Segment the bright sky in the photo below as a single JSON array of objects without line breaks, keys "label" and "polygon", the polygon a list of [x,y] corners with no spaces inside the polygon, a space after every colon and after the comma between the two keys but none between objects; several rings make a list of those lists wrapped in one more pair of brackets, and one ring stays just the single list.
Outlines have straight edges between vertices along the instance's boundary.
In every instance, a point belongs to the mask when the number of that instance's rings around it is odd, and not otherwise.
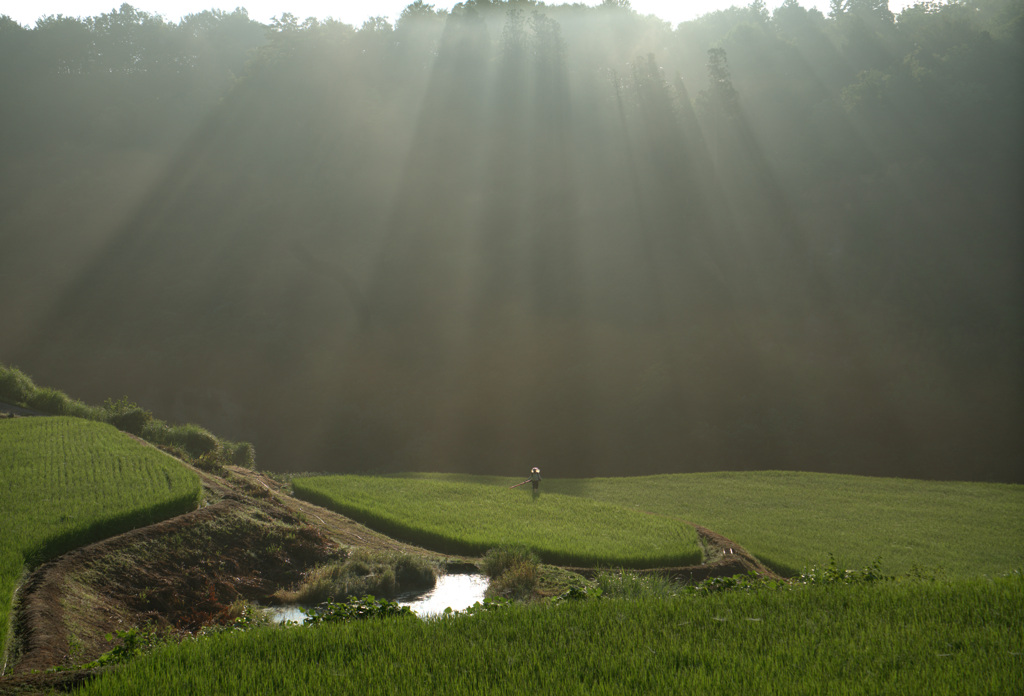
[{"label": "bright sky", "polygon": [[[321,19],[332,17],[358,27],[370,16],[386,16],[392,23],[412,0],[136,0],[128,4],[150,13],[163,15],[168,21],[177,22],[183,16],[209,9],[221,9],[230,11],[239,6],[247,8],[250,18],[267,23],[271,17],[290,12],[302,19],[312,16]],[[97,16],[120,6],[120,0],[0,0],[0,15],[6,14],[23,25],[33,26],[39,17],[59,14],[82,17]],[[750,0],[632,0],[632,8],[642,14],[653,14],[673,24],[735,5],[748,5]],[[827,13],[829,0],[802,0],[800,4],[805,7],[813,6]],[[914,3],[897,0],[890,0],[890,9],[897,14],[903,7]],[[437,8],[450,9],[457,0],[438,0],[432,3]],[[783,0],[768,0],[766,4],[770,10],[781,4]],[[600,4],[600,0],[583,0],[588,5]],[[547,4],[562,4],[565,0],[552,0]]]}]

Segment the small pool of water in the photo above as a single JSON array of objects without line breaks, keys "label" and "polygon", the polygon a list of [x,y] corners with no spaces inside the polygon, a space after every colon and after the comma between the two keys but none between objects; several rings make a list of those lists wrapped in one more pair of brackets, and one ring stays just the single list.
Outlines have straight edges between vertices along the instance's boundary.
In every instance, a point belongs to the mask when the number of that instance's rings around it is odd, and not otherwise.
[{"label": "small pool of water", "polygon": [[455,611],[461,611],[478,602],[482,602],[488,585],[488,578],[481,574],[449,574],[438,577],[436,587],[425,593],[418,593],[414,596],[399,597],[398,602],[404,606],[409,606],[414,613],[421,617],[440,615],[449,607]]},{"label": "small pool of water", "polygon": [[[478,602],[482,602],[488,585],[487,576],[480,574],[449,574],[438,577],[434,588],[426,592],[409,593],[397,597],[398,604],[409,607],[417,616],[424,618],[443,614],[444,610],[449,607],[456,611],[461,611]],[[268,607],[273,622],[280,623],[291,621],[301,624],[306,616],[301,605],[286,605],[278,607]]]}]

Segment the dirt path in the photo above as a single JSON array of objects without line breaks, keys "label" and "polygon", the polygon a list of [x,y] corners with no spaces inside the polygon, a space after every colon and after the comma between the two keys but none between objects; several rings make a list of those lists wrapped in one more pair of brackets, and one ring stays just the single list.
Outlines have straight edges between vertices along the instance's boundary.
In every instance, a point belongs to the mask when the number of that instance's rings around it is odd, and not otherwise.
[{"label": "dirt path", "polygon": [[[262,473],[231,467],[224,478],[199,471],[206,493],[204,505],[198,510],[72,551],[34,570],[20,591],[15,616],[15,644],[6,676],[0,677],[0,694],[31,693],[66,687],[92,674],[79,670],[45,673],[51,667],[85,664],[112,648],[105,635],[148,624],[165,633],[192,633],[203,626],[229,620],[239,599],[270,605],[276,591],[296,585],[308,569],[338,555],[344,547],[399,551],[429,557],[441,566],[461,566],[475,559],[439,554],[380,534],[346,517],[287,495],[284,484]],[[775,575],[737,544],[697,525],[707,562],[700,566],[648,570],[686,582],[753,571],[766,576]],[[592,575],[593,569],[572,569],[584,575]]]}]

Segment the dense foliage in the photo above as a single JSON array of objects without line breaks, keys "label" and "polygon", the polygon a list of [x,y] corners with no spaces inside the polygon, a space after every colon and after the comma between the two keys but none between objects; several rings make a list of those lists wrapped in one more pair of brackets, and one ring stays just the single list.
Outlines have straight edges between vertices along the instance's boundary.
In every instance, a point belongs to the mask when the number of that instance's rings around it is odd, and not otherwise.
[{"label": "dense foliage", "polygon": [[613,0],[596,7],[515,0],[469,0],[446,12],[416,1],[394,24],[372,19],[361,27],[283,16],[267,27],[242,12],[202,12],[173,24],[128,5],[92,18],[44,17],[31,29],[0,18],[0,242],[0,355],[95,402],[120,392],[136,395],[145,408],[256,443],[269,467],[510,472],[528,462],[578,475],[765,468],[1008,481],[1024,481],[1024,384],[1019,353],[1024,327],[1020,290],[1024,21],[1021,0],[969,0],[915,5],[894,17],[884,2],[835,2],[830,17],[789,0],[770,14],[760,1],[671,27]]},{"label": "dense foliage", "polygon": [[406,694],[452,693],[678,694],[681,687],[701,693],[1019,693],[1024,683],[1019,664],[1024,649],[1022,583],[1020,575],[989,580],[963,580],[953,583],[899,582],[797,587],[791,590],[733,592],[653,598],[639,601],[605,599],[522,606],[424,621],[405,620],[361,621],[321,625],[315,630],[296,628],[231,633],[163,648],[84,685],[83,694],[214,692],[284,694],[325,693],[377,693],[382,687]]},{"label": "dense foliage", "polygon": [[0,420],[0,540],[0,652],[5,648],[13,589],[26,562],[35,564],[71,549],[116,534],[191,510],[198,504],[202,492],[198,476],[167,455],[135,441],[108,425],[69,417],[39,418]]},{"label": "dense foliage", "polygon": [[560,565],[646,567],[698,565],[701,555],[694,530],[680,520],[645,514],[616,505],[548,492],[534,498],[528,490],[463,481],[357,476],[298,477],[291,482],[296,496],[332,509],[386,533],[438,551],[479,556],[491,548],[518,543],[536,553],[543,561]]}]

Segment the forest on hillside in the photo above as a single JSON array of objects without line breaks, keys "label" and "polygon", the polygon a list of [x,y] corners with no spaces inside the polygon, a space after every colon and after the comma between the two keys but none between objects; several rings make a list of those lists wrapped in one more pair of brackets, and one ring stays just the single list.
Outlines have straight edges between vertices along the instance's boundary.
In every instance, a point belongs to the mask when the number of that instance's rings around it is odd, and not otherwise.
[{"label": "forest on hillside", "polygon": [[761,0],[673,26],[615,0],[593,7],[514,0],[468,0],[445,12],[417,0],[392,24],[374,17],[360,27],[285,14],[264,26],[240,10],[202,12],[173,23],[127,4],[95,18],[43,17],[31,28],[0,18],[0,361],[88,402],[128,395],[163,419],[199,422],[229,438],[254,442],[259,466],[278,470],[524,472],[534,465],[557,477],[721,470],[786,469],[931,478],[1024,481],[1024,86],[1024,0],[923,2],[894,15],[885,0],[833,0],[828,16],[789,0],[770,13]]}]

